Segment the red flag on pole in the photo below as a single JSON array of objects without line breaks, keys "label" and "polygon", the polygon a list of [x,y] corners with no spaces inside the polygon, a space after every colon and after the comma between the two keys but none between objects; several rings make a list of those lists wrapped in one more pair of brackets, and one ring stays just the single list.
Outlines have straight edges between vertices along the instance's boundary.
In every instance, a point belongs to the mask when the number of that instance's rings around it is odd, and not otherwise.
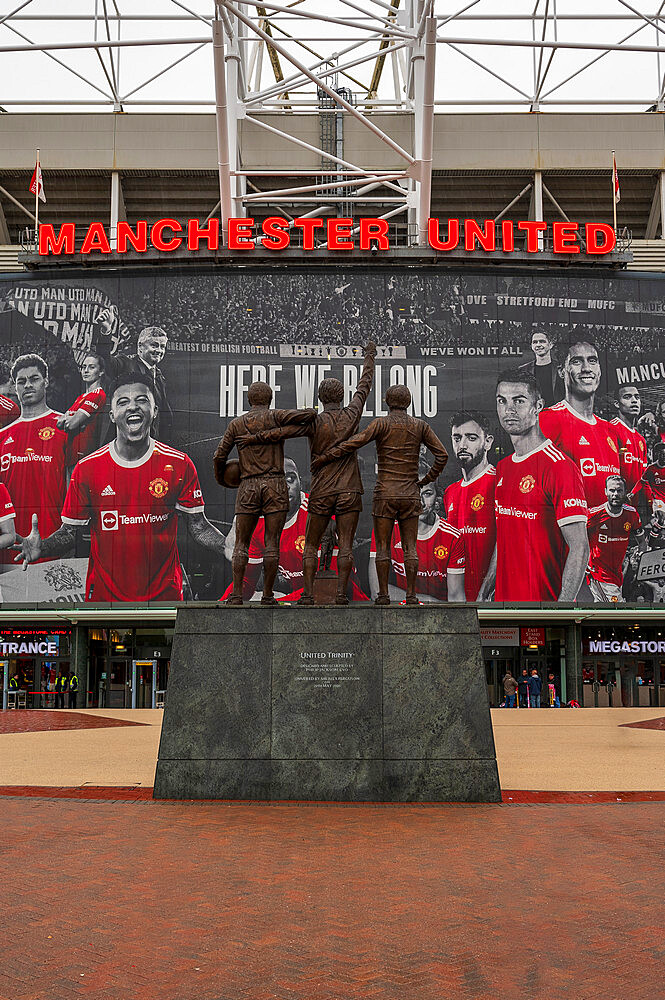
[{"label": "red flag on pole", "polygon": [[617,205],[620,201],[620,189],[616,159],[613,154],[613,184],[614,200]]},{"label": "red flag on pole", "polygon": [[41,167],[38,159],[30,182],[29,191],[37,197],[44,203],[46,203],[46,199],[43,182]]}]

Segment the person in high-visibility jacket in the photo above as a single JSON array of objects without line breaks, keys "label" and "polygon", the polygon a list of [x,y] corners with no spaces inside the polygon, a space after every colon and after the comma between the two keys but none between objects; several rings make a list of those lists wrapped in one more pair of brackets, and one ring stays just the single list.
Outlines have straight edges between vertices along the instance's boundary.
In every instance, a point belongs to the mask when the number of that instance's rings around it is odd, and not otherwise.
[{"label": "person in high-visibility jacket", "polygon": [[64,697],[68,687],[68,678],[62,671],[55,679],[55,708],[64,709]]},{"label": "person in high-visibility jacket", "polygon": [[72,672],[69,677],[68,687],[69,691],[69,709],[76,709],[77,705],[77,695],[79,684],[78,678],[75,672]]},{"label": "person in high-visibility jacket", "polygon": [[9,681],[9,690],[17,691],[19,687],[18,677],[14,674]]}]

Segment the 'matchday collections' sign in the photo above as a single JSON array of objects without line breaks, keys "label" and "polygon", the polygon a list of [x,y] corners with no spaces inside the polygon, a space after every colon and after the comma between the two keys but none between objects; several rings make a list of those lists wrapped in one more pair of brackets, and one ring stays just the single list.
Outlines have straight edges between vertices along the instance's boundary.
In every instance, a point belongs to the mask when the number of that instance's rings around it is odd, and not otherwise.
[{"label": "'matchday collections' sign", "polygon": [[[616,234],[611,225],[603,223],[582,224],[557,221],[551,225],[542,221],[486,221],[429,218],[427,232],[428,246],[438,252],[464,251],[470,253],[476,251],[512,253],[518,250],[536,254],[543,251],[546,236],[551,237],[546,244],[555,254],[593,256],[608,254],[616,247]],[[217,251],[223,243],[219,219],[211,219],[202,224],[198,219],[190,219],[185,226],[173,218],[163,218],[151,224],[140,220],[133,226],[123,220],[118,222],[114,247],[103,222],[93,222],[84,230],[73,223],[63,223],[57,230],[52,224],[41,224],[39,234],[39,254],[43,256],[82,254],[124,254],[131,251],[146,253],[149,248],[166,253],[181,250],[198,252],[202,244],[209,251]],[[253,218],[230,218],[228,224],[227,248],[232,251],[251,251],[260,246],[269,251],[284,251],[293,245],[307,252],[325,248],[334,251],[390,251],[391,245],[389,221],[379,218],[297,218],[291,222],[282,216],[270,216],[256,226]]]}]

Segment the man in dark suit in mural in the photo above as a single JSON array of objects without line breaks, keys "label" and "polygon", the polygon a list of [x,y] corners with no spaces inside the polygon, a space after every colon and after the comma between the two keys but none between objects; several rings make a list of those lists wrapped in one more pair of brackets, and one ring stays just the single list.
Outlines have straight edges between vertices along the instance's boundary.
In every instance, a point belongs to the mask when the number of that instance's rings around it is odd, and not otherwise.
[{"label": "man in dark suit in mural", "polygon": [[[173,414],[168,400],[166,380],[159,366],[164,359],[168,342],[168,335],[162,328],[155,326],[143,328],[138,335],[136,353],[128,355],[110,355],[107,340],[99,340],[98,351],[104,359],[107,377],[112,384],[118,377],[139,371],[148,380],[154,398],[156,409],[155,421],[152,430],[153,437],[162,441],[171,441],[173,437]],[[101,443],[113,440],[116,435],[108,407],[102,420]]]}]

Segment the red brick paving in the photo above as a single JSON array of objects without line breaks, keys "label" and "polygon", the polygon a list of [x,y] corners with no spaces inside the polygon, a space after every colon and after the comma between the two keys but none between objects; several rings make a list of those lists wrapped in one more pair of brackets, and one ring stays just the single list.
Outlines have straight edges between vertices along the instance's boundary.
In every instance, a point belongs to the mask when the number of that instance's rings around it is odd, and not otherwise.
[{"label": "red brick paving", "polygon": [[[578,791],[538,790],[504,790],[502,792],[502,804],[510,805],[563,803],[568,804],[589,804],[627,802],[665,802],[665,791]],[[97,786],[93,785],[67,786],[0,785],[0,797],[66,798],[73,799],[126,801],[152,800],[153,788],[140,786]],[[223,800],[225,804],[249,804],[244,800]],[[312,804],[303,802],[284,802],[281,804],[300,805]],[[422,803],[437,808],[441,803]],[[196,800],[207,802],[218,800]]]},{"label": "red brick paving", "polygon": [[636,722],[621,724],[621,728],[632,728],[656,730],[662,731],[665,730],[665,717],[652,719]]},{"label": "red brick paving", "polygon": [[83,712],[65,712],[51,709],[33,710],[19,709],[0,711],[0,735],[32,732],[106,728],[122,726],[141,726],[146,724],[121,719],[90,715]]},{"label": "red brick paving", "polygon": [[60,798],[123,801],[150,800],[154,796],[152,787],[130,786],[103,786],[85,785],[69,787],[8,785],[0,787],[0,797]]},{"label": "red brick paving", "polygon": [[143,802],[129,803],[7,798],[2,801],[0,934],[3,944],[0,997],[10,1000],[309,1000],[593,1000],[642,1000],[663,997],[665,867],[661,849],[665,804],[497,806],[350,806]]}]

